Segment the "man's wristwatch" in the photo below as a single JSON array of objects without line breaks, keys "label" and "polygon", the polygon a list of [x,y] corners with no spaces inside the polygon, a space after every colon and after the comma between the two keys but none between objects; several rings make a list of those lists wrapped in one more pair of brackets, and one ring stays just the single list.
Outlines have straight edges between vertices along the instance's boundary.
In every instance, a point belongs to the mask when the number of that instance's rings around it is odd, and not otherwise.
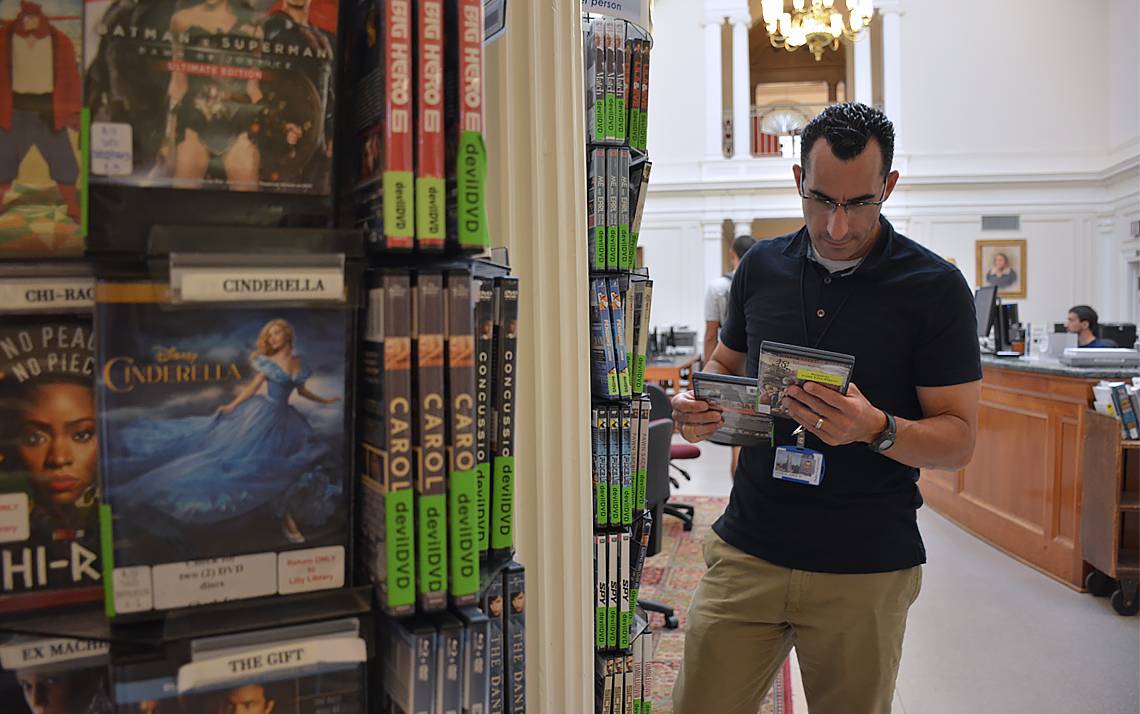
[{"label": "man's wristwatch", "polygon": [[896,420],[891,414],[884,411],[883,412],[887,419],[887,426],[869,445],[871,449],[877,453],[881,453],[885,452],[894,446],[896,439]]}]

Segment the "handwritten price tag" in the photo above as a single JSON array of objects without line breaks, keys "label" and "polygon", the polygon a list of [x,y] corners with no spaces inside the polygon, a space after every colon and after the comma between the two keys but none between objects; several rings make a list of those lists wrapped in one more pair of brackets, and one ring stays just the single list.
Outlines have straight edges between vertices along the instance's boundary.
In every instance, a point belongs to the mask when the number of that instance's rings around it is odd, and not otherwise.
[{"label": "handwritten price tag", "polygon": [[133,170],[133,134],[131,125],[119,123],[93,122],[91,126],[91,172],[96,175],[109,176],[129,176]]}]

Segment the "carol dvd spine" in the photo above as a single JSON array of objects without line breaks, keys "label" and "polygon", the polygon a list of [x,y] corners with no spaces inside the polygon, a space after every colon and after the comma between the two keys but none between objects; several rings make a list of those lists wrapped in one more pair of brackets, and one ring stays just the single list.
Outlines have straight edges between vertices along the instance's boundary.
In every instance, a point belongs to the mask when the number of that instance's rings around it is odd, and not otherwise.
[{"label": "carol dvd spine", "polygon": [[446,273],[446,396],[448,407],[446,438],[448,453],[447,500],[449,546],[448,561],[450,567],[448,585],[451,605],[459,607],[476,603],[479,583],[478,529],[477,516],[477,485],[475,417],[475,369],[474,304],[472,298],[472,279],[470,273],[457,271]]},{"label": "carol dvd spine", "polygon": [[417,274],[414,297],[415,334],[413,343],[415,370],[414,382],[419,414],[415,422],[415,443],[417,466],[416,494],[417,558],[417,594],[420,610],[426,613],[446,608],[448,584],[447,505],[446,482],[447,474],[444,383],[444,301],[442,276],[439,272],[425,271]]}]

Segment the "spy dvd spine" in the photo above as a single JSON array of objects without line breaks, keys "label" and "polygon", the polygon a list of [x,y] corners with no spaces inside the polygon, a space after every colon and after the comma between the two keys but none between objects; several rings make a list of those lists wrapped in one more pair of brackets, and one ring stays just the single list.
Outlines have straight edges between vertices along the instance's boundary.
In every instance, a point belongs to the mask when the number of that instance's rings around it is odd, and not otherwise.
[{"label": "spy dvd spine", "polygon": [[594,538],[594,562],[595,584],[594,590],[595,600],[595,649],[601,651],[607,649],[608,615],[608,537],[604,534],[596,534]]},{"label": "spy dvd spine", "polygon": [[625,337],[624,313],[619,279],[614,277],[608,279],[606,283],[610,298],[609,305],[612,330],[612,339],[615,356],[615,366],[618,377],[619,396],[626,397],[631,395],[629,364],[627,357]]},{"label": "spy dvd spine", "polygon": [[462,710],[463,714],[488,714],[488,638],[490,621],[486,614],[476,607],[471,606],[460,608],[456,613],[465,626],[463,657],[463,697]]},{"label": "spy dvd spine", "polygon": [[627,529],[619,534],[619,615],[618,648],[623,651],[629,649],[633,620],[633,615],[631,607],[630,556],[631,535]]},{"label": "spy dvd spine", "polygon": [[447,474],[444,384],[444,301],[442,276],[439,272],[425,271],[417,274],[414,296],[415,336],[413,346],[416,372],[414,380],[418,412],[415,434],[417,469],[416,497],[417,555],[417,595],[421,612],[431,612],[446,608],[448,583],[447,510],[446,478]]},{"label": "spy dvd spine", "polygon": [[607,197],[606,236],[606,270],[616,270],[620,268],[620,187],[620,150],[615,148],[606,149],[606,193]]},{"label": "spy dvd spine", "polygon": [[492,579],[483,592],[482,596],[481,609],[489,619],[488,636],[488,714],[493,714],[505,711],[507,691],[506,686],[506,667],[504,629],[504,592],[502,579],[497,577]]},{"label": "spy dvd spine", "polygon": [[445,40],[444,100],[447,160],[447,235],[463,250],[481,251],[490,245],[486,203],[487,156],[484,140],[484,58],[483,54],[484,12],[482,0],[445,0],[444,32]]},{"label": "spy dvd spine", "polygon": [[461,714],[463,695],[464,628],[462,622],[449,612],[436,613],[433,619],[437,632],[436,683],[436,711],[440,714]]},{"label": "spy dvd spine", "polygon": [[608,573],[607,592],[608,596],[607,615],[607,648],[612,650],[618,647],[619,614],[621,597],[620,578],[620,535],[616,533],[607,534],[608,544],[608,556],[607,561]]},{"label": "spy dvd spine", "polygon": [[476,484],[477,548],[482,558],[487,555],[490,545],[491,478],[492,464],[492,393],[494,354],[494,285],[492,280],[477,278],[475,282],[477,293],[475,305],[476,355]]},{"label": "spy dvd spine", "polygon": [[415,0],[416,30],[416,76],[415,195],[415,242],[419,249],[438,252],[444,248],[446,233],[446,155],[444,129],[444,99],[443,76],[444,53],[443,36],[443,0]]},{"label": "spy dvd spine", "polygon": [[523,566],[517,563],[511,563],[504,572],[504,587],[507,598],[505,611],[506,623],[505,637],[508,649],[509,714],[526,714],[526,658],[525,635],[526,615],[525,606],[525,574]]},{"label": "spy dvd spine", "polygon": [[515,380],[517,364],[517,334],[519,290],[518,279],[510,277],[495,278],[496,323],[495,328],[495,379],[492,392],[493,404],[493,442],[492,499],[490,547],[494,554],[508,554],[513,552],[513,505],[515,472],[514,439]]},{"label": "spy dvd spine", "polygon": [[475,341],[473,328],[474,312],[471,275],[466,272],[455,271],[446,273],[446,396],[448,407],[446,441],[448,452],[447,500],[449,545],[448,562],[450,567],[448,585],[451,604],[458,607],[474,604],[477,599],[479,579],[475,413]]},{"label": "spy dvd spine", "polygon": [[601,528],[609,527],[608,490],[607,431],[607,420],[604,414],[604,408],[593,408],[592,413],[591,431],[592,443],[592,480],[594,488],[594,500],[595,526]]},{"label": "spy dvd spine", "polygon": [[620,410],[618,406],[611,406],[606,408],[607,426],[607,446],[609,494],[609,522],[611,526],[616,527],[620,526],[622,517],[621,498],[621,423]]},{"label": "spy dvd spine", "polygon": [[620,449],[621,459],[621,525],[626,526],[632,525],[633,513],[634,487],[632,442],[632,406],[624,404],[618,407],[621,421]]}]

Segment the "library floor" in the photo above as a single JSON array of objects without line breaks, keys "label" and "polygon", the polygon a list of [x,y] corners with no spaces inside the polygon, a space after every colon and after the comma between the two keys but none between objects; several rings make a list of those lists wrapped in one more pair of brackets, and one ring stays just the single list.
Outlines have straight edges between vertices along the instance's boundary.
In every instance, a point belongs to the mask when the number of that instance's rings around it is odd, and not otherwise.
[{"label": "library floor", "polygon": [[[1106,600],[1075,592],[983,543],[926,507],[918,515],[928,554],[923,590],[910,615],[892,714],[958,714],[977,712],[1001,712],[1005,714],[1120,714],[1140,711],[1140,617],[1118,617]],[[702,444],[702,457],[682,463],[694,480],[684,483],[672,498],[683,503],[685,494],[727,496],[731,488],[728,448]],[[795,714],[808,711],[798,670],[793,659],[793,699]]]}]

